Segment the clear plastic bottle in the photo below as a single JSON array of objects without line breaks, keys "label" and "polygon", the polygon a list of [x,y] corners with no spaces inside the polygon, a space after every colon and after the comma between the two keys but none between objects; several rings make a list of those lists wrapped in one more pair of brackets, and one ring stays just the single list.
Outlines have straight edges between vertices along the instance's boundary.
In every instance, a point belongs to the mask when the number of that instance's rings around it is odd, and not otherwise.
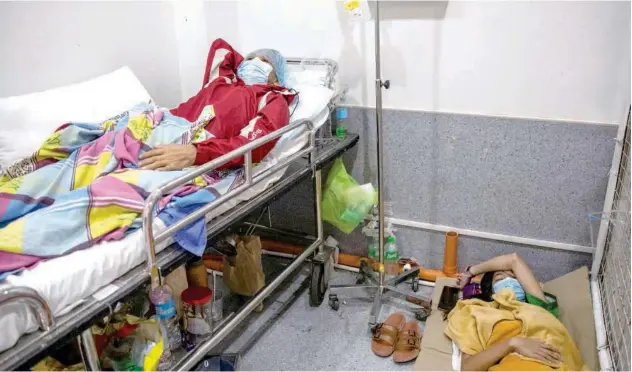
[{"label": "clear plastic bottle", "polygon": [[387,277],[392,277],[398,275],[399,271],[399,267],[398,262],[399,256],[395,236],[391,235],[387,237],[385,246],[384,247],[384,259],[385,273]]},{"label": "clear plastic bottle", "polygon": [[177,320],[175,302],[172,289],[167,285],[161,285],[152,290],[149,295],[150,300],[154,306],[156,311],[156,316],[159,321],[161,330],[165,339],[165,351],[161,357],[159,368],[163,369],[162,367],[171,363],[171,352],[181,347],[181,334]]},{"label": "clear plastic bottle", "polygon": [[369,238],[368,249],[368,255],[369,259],[376,261],[378,261],[379,257],[378,237],[374,235],[378,232],[373,232]]}]

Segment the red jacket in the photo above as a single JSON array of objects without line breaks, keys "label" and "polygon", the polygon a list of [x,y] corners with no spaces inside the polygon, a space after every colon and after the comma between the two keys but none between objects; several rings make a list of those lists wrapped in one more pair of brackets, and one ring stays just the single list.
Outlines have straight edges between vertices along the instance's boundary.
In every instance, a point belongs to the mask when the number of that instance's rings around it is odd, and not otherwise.
[{"label": "red jacket", "polygon": [[[196,144],[197,152],[195,165],[201,165],[229,152],[247,143],[281,128],[289,123],[289,106],[296,95],[281,86],[263,85],[246,86],[236,73],[238,67],[244,58],[222,39],[218,39],[213,42],[209,51],[202,89],[193,97],[171,110],[172,114],[182,117],[192,122],[197,120],[205,106],[212,105],[215,115],[205,128],[216,137]],[[257,148],[252,152],[253,162],[260,162],[274,146],[277,141],[272,141]],[[243,156],[225,163],[221,168],[239,166],[243,165]]]}]

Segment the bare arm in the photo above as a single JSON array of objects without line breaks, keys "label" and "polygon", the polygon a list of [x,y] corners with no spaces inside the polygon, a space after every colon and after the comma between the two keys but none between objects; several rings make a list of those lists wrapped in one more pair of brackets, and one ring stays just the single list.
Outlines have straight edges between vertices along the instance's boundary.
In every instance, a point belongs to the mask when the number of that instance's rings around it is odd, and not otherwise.
[{"label": "bare arm", "polygon": [[538,360],[548,365],[557,366],[562,362],[560,351],[556,348],[542,341],[534,339],[519,337],[515,337],[502,341],[489,348],[474,355],[463,354],[461,370],[466,371],[486,371],[493,366],[510,353],[515,352],[521,355]]},{"label": "bare arm", "polygon": [[544,301],[545,301],[545,297],[539,283],[533,274],[530,268],[518,254],[515,253],[506,255],[496,257],[482,263],[470,267],[470,273],[474,276],[488,272],[497,271],[511,270],[526,292]]},{"label": "bare arm", "polygon": [[461,371],[486,371],[490,368],[495,365],[503,358],[512,352],[513,352],[510,339],[498,343],[491,347],[486,349],[485,350],[474,355],[462,354],[462,360]]}]

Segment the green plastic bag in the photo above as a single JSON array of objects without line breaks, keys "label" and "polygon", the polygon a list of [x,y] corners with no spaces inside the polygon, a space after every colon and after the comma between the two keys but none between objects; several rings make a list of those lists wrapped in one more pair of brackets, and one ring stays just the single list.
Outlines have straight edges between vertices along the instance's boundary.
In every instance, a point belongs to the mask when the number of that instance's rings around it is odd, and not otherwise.
[{"label": "green plastic bag", "polygon": [[377,201],[377,194],[371,183],[359,185],[355,179],[348,174],[341,158],[337,158],[329,173],[325,186],[322,203],[322,213],[323,219],[347,234],[351,233],[364,219],[369,213]]}]

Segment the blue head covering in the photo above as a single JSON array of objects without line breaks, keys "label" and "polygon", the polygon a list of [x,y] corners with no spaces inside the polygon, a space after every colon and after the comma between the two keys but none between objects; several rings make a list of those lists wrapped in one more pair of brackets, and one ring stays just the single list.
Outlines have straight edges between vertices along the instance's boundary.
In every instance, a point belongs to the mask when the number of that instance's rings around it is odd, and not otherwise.
[{"label": "blue head covering", "polygon": [[272,49],[259,49],[249,53],[246,57],[247,59],[252,58],[258,56],[265,56],[271,63],[281,86],[285,86],[287,82],[287,64],[286,60],[279,51]]}]

